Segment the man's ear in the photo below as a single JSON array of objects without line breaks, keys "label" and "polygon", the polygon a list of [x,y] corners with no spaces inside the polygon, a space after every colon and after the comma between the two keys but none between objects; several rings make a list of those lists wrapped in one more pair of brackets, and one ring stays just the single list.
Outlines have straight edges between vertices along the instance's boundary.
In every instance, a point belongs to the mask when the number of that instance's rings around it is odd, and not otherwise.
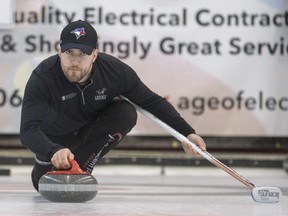
[{"label": "man's ear", "polygon": [[58,56],[59,55],[60,57],[61,51],[60,43],[58,43],[56,48]]},{"label": "man's ear", "polygon": [[97,58],[99,51],[100,50],[97,49],[93,50],[93,61],[94,63]]}]

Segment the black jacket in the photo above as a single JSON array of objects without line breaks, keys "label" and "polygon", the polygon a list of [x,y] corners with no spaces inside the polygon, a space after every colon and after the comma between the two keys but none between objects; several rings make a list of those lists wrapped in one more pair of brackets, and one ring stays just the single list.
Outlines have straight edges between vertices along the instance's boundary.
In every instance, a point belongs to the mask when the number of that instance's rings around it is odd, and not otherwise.
[{"label": "black jacket", "polygon": [[89,122],[95,119],[101,110],[105,108],[116,96],[123,95],[136,104],[147,110],[168,124],[181,133],[186,136],[194,131],[192,127],[188,125],[173,107],[164,99],[150,90],[139,78],[133,69],[126,64],[111,56],[100,52],[93,66],[91,79],[89,84],[82,88],[76,84],[69,82],[63,74],[60,64],[60,59],[58,55],[51,56],[39,64],[39,65],[32,73],[28,81],[26,86],[22,109],[20,136],[22,143],[34,153],[50,160],[54,153],[63,147],[57,143],[53,143],[48,137],[68,134],[80,128]]}]

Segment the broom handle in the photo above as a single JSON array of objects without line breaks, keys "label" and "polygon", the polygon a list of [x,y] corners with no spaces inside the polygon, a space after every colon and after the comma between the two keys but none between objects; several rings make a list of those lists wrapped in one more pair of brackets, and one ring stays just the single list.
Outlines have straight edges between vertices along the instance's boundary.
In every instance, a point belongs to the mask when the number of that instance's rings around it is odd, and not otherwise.
[{"label": "broom handle", "polygon": [[145,116],[153,121],[162,128],[174,137],[180,141],[183,142],[189,143],[200,155],[219,168],[223,170],[236,179],[251,189],[251,190],[255,188],[256,186],[248,180],[221,162],[208,152],[206,151],[201,150],[197,145],[193,143],[186,137],[165,123],[149,112],[143,109],[137,105],[133,103],[127,99],[123,97],[120,97],[127,101],[134,106],[136,110]]}]

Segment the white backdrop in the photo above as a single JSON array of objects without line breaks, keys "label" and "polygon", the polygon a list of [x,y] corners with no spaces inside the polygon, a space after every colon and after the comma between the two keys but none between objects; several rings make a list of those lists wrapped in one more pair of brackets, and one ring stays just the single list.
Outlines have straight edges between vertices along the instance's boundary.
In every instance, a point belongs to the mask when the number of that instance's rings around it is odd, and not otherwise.
[{"label": "white backdrop", "polygon": [[[95,27],[99,35],[99,49],[117,57],[134,68],[144,82],[153,90],[168,99],[188,122],[202,135],[233,136],[288,136],[288,130],[288,84],[287,60],[288,52],[288,3],[283,0],[204,0],[200,1],[182,0],[175,1],[159,0],[124,0],[120,1],[114,0],[81,1],[75,0],[24,0],[15,0],[14,28],[0,30],[0,61],[1,67],[0,78],[0,133],[19,133],[21,102],[26,82],[32,71],[40,61],[56,52],[61,30],[70,21],[80,19],[88,21]],[[137,125],[131,132],[135,135],[160,135],[166,133],[141,116]]]}]

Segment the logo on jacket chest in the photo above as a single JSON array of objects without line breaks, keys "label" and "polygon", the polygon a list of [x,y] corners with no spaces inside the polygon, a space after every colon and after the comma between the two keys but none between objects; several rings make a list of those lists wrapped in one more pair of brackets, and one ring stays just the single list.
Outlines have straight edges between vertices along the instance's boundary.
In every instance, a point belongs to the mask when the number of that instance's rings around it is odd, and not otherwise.
[{"label": "logo on jacket chest", "polygon": [[101,88],[103,89],[96,90],[95,100],[105,100],[107,96],[106,94],[107,90],[107,88]]}]

